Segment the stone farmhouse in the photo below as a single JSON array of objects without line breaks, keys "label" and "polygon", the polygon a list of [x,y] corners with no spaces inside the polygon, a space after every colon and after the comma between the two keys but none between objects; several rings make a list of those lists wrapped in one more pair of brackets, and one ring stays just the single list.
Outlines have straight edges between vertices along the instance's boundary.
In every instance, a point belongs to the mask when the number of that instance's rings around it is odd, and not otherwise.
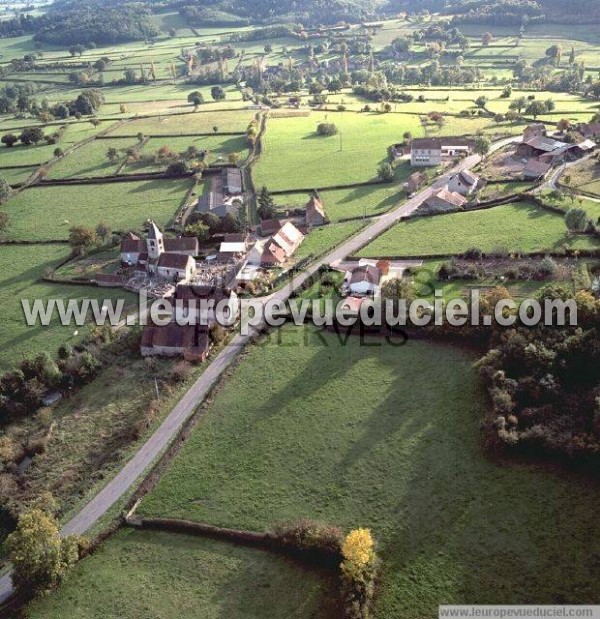
[{"label": "stone farmhouse", "polygon": [[435,138],[420,138],[414,139],[411,143],[411,165],[417,167],[438,166],[455,158],[472,154],[474,147],[474,140],[457,137],[437,137]]},{"label": "stone farmhouse", "polygon": [[244,205],[244,189],[242,171],[238,168],[234,168],[228,167],[223,169],[220,175],[215,175],[211,177],[210,186],[209,190],[199,197],[195,211],[204,214],[211,213],[216,215],[221,218],[229,214],[234,216],[238,215],[240,207]]},{"label": "stone farmhouse", "polygon": [[478,189],[481,181],[480,177],[468,170],[463,171],[458,173],[451,177],[448,183],[448,191],[459,194],[463,196],[469,196]]}]

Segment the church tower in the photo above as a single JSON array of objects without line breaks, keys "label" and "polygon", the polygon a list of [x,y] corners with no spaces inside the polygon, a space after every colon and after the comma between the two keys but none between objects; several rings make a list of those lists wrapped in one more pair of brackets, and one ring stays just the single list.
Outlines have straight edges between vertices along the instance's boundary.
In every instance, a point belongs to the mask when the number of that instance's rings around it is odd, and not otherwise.
[{"label": "church tower", "polygon": [[149,260],[157,260],[164,251],[164,244],[163,235],[153,221],[149,221],[149,225],[147,239],[147,251]]}]

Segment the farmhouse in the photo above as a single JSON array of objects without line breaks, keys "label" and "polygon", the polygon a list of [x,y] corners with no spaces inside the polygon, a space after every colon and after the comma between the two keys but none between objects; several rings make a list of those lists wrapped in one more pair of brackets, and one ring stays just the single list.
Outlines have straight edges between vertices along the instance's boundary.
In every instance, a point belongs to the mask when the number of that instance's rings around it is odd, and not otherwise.
[{"label": "farmhouse", "polygon": [[538,157],[538,156],[553,152],[568,146],[566,143],[554,139],[546,136],[536,136],[519,144],[516,151],[519,156],[526,157]]},{"label": "farmhouse", "polygon": [[551,163],[545,162],[540,160],[536,158],[531,158],[524,167],[522,174],[524,179],[529,180],[537,180],[545,176],[551,168]]},{"label": "farmhouse", "polygon": [[437,211],[454,210],[463,206],[467,203],[467,199],[459,193],[451,191],[448,187],[444,187],[433,194],[423,202],[420,208],[424,208],[426,210]]},{"label": "farmhouse", "polygon": [[381,272],[376,266],[368,265],[358,267],[347,273],[345,279],[350,295],[360,297],[374,295],[378,292],[381,279]]},{"label": "farmhouse", "polygon": [[284,251],[278,244],[274,242],[272,237],[265,241],[257,241],[250,250],[247,257],[247,265],[257,267],[270,268],[279,266],[286,261],[286,255]]},{"label": "farmhouse", "polygon": [[463,171],[451,177],[448,183],[448,190],[451,192],[457,193],[463,196],[467,196],[473,193],[477,188],[481,178],[468,170]]},{"label": "farmhouse", "polygon": [[327,220],[322,202],[319,198],[312,196],[307,203],[305,213],[305,224],[307,227],[323,225]]},{"label": "farmhouse", "polygon": [[407,181],[404,186],[407,192],[411,194],[419,190],[427,181],[427,177],[424,173],[420,172],[416,172],[411,175]]},{"label": "farmhouse", "polygon": [[268,236],[273,234],[279,230],[282,226],[284,222],[282,220],[275,218],[276,219],[261,220],[259,226],[259,231],[262,236]]},{"label": "farmhouse", "polygon": [[241,233],[233,233],[224,235],[224,240],[221,242],[217,256],[217,259],[221,262],[229,262],[238,260],[244,256],[248,249],[248,235]]},{"label": "farmhouse", "polygon": [[304,239],[304,235],[290,222],[287,222],[273,235],[271,240],[279,246],[283,251],[286,257],[292,256]]},{"label": "farmhouse", "polygon": [[414,139],[411,144],[411,165],[423,167],[428,166],[436,166],[456,157],[472,154],[474,146],[474,141],[468,139],[453,137],[442,137],[438,138],[422,138]]},{"label": "farmhouse", "polygon": [[243,190],[244,191],[242,174],[240,169],[236,168],[224,168],[220,175],[212,176],[209,190],[199,197],[196,208],[196,211],[203,214],[211,213],[219,217],[223,217],[229,214],[237,217],[240,208],[244,202]]},{"label": "farmhouse", "polygon": [[198,324],[180,325],[174,322],[164,325],[148,325],[143,329],[141,344],[141,356],[163,356],[167,357],[182,356],[189,361],[204,361],[208,356],[211,344],[207,329]]}]

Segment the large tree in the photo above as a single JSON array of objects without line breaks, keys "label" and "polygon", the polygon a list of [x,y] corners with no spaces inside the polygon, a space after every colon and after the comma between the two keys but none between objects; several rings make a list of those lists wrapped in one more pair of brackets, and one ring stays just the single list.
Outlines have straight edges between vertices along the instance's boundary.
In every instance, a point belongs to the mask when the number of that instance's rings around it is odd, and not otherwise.
[{"label": "large tree", "polygon": [[275,202],[271,194],[268,190],[266,186],[263,186],[260,191],[257,199],[258,205],[258,213],[261,219],[269,219],[274,217],[276,210]]},{"label": "large tree", "polygon": [[60,582],[79,557],[79,549],[78,540],[72,536],[64,538],[60,536],[58,524],[54,518],[36,508],[24,513],[19,517],[16,530],[7,537],[6,544],[9,558],[13,567],[12,579],[15,587],[28,591],[38,592],[46,590]]}]

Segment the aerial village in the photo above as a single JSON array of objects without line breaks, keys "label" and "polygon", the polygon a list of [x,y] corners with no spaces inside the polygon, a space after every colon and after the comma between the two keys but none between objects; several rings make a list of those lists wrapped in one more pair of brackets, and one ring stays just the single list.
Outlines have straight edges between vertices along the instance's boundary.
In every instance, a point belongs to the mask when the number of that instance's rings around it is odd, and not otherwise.
[{"label": "aerial village", "polygon": [[[184,305],[184,312],[189,314],[191,305],[202,299],[215,304],[225,298],[229,299],[232,313],[236,311],[238,294],[266,295],[272,288],[272,275],[276,270],[279,282],[296,264],[295,254],[307,235],[315,228],[328,225],[326,208],[315,189],[300,213],[297,208],[292,216],[262,220],[258,225],[235,233],[225,233],[219,236],[218,251],[202,257],[198,238],[191,236],[169,236],[163,233],[153,221],[148,220],[145,239],[129,231],[120,241],[121,267],[117,273],[97,275],[96,282],[98,286],[119,287],[138,293],[142,291],[150,298],[165,298]],[[534,123],[526,128],[520,138],[508,140],[507,147],[490,156],[483,168],[496,168],[515,180],[542,183],[553,171],[591,155],[597,147],[596,140],[600,135],[600,123],[582,124],[577,128],[583,140],[575,143],[563,142],[559,131],[549,132],[543,123]],[[476,140],[450,136],[412,139],[409,145],[396,144],[389,148],[395,161],[408,160],[415,171],[403,185],[409,197],[422,190],[443,172],[444,168],[467,158],[475,152]],[[214,312],[204,316],[195,326],[178,324],[175,314],[170,325],[159,327],[151,325],[145,328],[141,348],[142,356],[184,356],[185,360],[204,361],[210,350],[209,328],[217,321]],[[390,279],[401,278],[406,270],[421,264],[418,260],[398,265],[389,260],[360,259],[330,266],[343,273],[342,293],[345,298],[344,309],[358,313],[364,298],[378,298],[383,283]],[[488,183],[483,175],[464,168],[440,184],[435,182],[416,210],[418,216],[463,210],[480,205],[478,194]],[[220,174],[210,177],[210,190],[198,198],[194,212],[219,217],[236,216],[246,199],[242,170],[236,167],[223,167]],[[432,178],[420,168],[434,169],[436,174]]]}]

